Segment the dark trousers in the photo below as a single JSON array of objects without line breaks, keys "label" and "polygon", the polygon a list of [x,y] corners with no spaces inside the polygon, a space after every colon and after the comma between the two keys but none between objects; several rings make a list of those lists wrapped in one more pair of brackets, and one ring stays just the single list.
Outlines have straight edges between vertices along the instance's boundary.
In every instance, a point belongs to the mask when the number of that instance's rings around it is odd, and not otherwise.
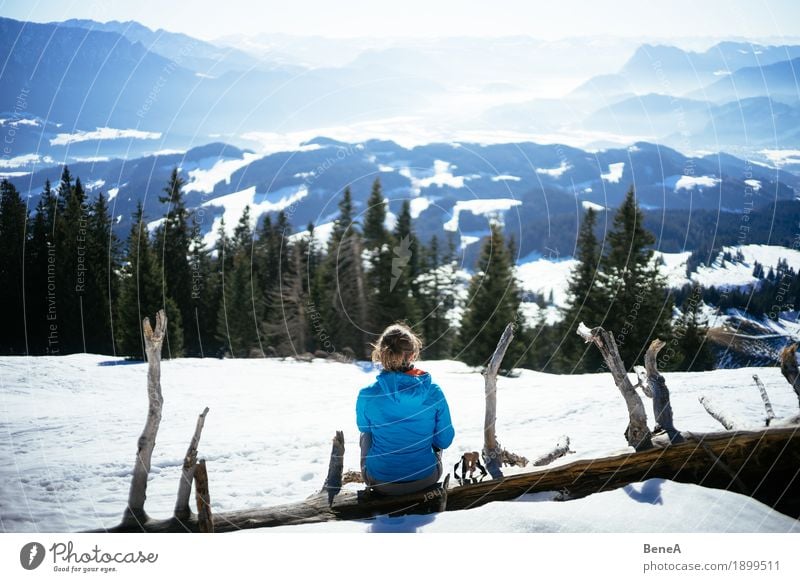
[{"label": "dark trousers", "polygon": [[436,484],[439,480],[443,473],[443,468],[441,456],[442,454],[441,450],[436,451],[437,465],[430,475],[418,480],[398,482],[382,482],[371,477],[366,470],[366,458],[372,443],[372,437],[371,433],[361,433],[360,439],[361,461],[361,471],[365,484],[382,493],[389,495],[401,495],[416,492],[427,488]]}]

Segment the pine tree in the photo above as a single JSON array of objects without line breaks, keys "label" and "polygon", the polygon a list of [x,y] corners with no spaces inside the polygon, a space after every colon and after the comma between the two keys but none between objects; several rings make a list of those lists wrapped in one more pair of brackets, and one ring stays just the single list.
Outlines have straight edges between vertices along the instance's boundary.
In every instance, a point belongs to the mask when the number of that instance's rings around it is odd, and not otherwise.
[{"label": "pine tree", "polygon": [[161,279],[156,259],[151,244],[141,202],[139,202],[132,218],[131,228],[126,244],[126,255],[121,277],[115,329],[115,338],[118,344],[118,354],[137,359],[145,359],[144,343],[142,323],[144,317],[151,318],[151,323],[159,309],[164,309],[168,319],[167,335],[169,340],[169,350],[166,341],[161,352],[172,357],[180,355],[183,334],[181,316],[173,300],[162,293]]},{"label": "pine tree", "polygon": [[[190,223],[191,215],[185,204],[183,189],[185,182],[180,176],[177,167],[172,170],[167,186],[163,189],[164,195],[159,197],[160,202],[168,205],[163,226],[157,230],[156,240],[158,244],[157,251],[162,277],[164,298],[170,298],[180,311],[181,319],[189,324],[193,321],[191,305],[192,276],[189,258],[191,239]],[[182,345],[188,355],[200,355],[200,342],[195,325],[187,325],[183,330]],[[174,355],[177,351],[172,345],[171,351]],[[169,338],[173,344],[177,338]]]},{"label": "pine tree", "polygon": [[653,260],[653,251],[649,247],[654,241],[654,236],[643,228],[643,214],[637,204],[634,191],[631,187],[615,216],[612,229],[608,236],[609,252],[602,262],[602,270],[598,285],[608,303],[608,315],[602,325],[614,335],[621,356],[626,366],[632,367],[640,362],[650,342],[657,337],[668,337],[671,333],[670,317],[672,310],[672,303],[667,291],[665,279],[660,273],[657,262]]},{"label": "pine tree", "polygon": [[339,204],[339,215],[333,226],[326,256],[320,267],[320,294],[323,299],[319,309],[324,325],[323,330],[327,337],[331,337],[331,350],[342,351],[346,348],[352,349],[358,358],[367,357],[368,343],[365,333],[368,323],[368,309],[365,279],[362,263],[362,241],[358,226],[353,217],[353,207],[350,189],[346,188],[342,199]]},{"label": "pine tree", "polygon": [[[470,365],[484,365],[491,356],[507,324],[522,321],[519,311],[520,303],[520,292],[514,276],[514,267],[500,228],[495,222],[491,227],[491,235],[483,245],[476,272],[471,281],[458,339],[459,349],[458,358]],[[519,342],[512,342],[504,361],[507,369],[519,364],[519,358],[523,352]]]},{"label": "pine tree", "polygon": [[191,295],[191,321],[187,321],[183,324],[195,326],[199,344],[197,348],[201,357],[217,354],[222,345],[216,338],[216,329],[218,309],[221,295],[215,262],[205,244],[200,223],[196,213],[191,218],[189,263],[192,276]]},{"label": "pine tree", "polygon": [[239,358],[249,357],[252,350],[259,346],[259,330],[260,294],[254,293],[251,264],[251,253],[253,238],[249,207],[245,207],[226,252],[232,254],[231,269],[224,272],[224,290],[221,309],[219,313],[217,327],[218,336],[223,342],[232,356]]},{"label": "pine tree", "polygon": [[59,196],[65,200],[61,220],[56,219],[57,255],[56,269],[58,277],[58,324],[62,353],[86,352],[85,322],[87,318],[84,312],[88,305],[86,300],[87,278],[89,267],[86,262],[86,244],[89,210],[85,192],[80,179],[76,178],[73,184],[68,170],[65,166],[59,188]]},{"label": "pine tree", "polygon": [[87,352],[114,354],[112,327],[112,309],[117,300],[118,290],[117,272],[119,267],[119,242],[113,232],[106,198],[100,192],[91,207],[88,219],[86,242],[86,257],[89,267],[84,297],[84,324]]},{"label": "pine tree", "polygon": [[706,371],[714,368],[714,359],[706,338],[708,330],[707,320],[701,315],[700,308],[702,292],[698,286],[694,286],[691,292],[682,305],[682,314],[676,325],[675,336],[679,339],[678,346],[678,351],[680,359],[674,369],[681,371]]},{"label": "pine tree", "polygon": [[0,282],[0,302],[5,312],[3,324],[0,328],[0,350],[7,354],[23,354],[27,352],[26,339],[24,293],[24,247],[26,240],[26,224],[28,216],[26,207],[15,187],[6,178],[0,181]]},{"label": "pine tree", "polygon": [[426,251],[421,273],[418,275],[416,285],[418,290],[417,299],[420,312],[422,333],[424,340],[424,359],[445,359],[451,357],[453,344],[456,334],[452,319],[453,310],[459,305],[456,274],[457,264],[453,255],[447,249],[443,254],[439,247],[438,238],[434,235]]},{"label": "pine tree", "polygon": [[602,358],[597,349],[583,341],[576,333],[578,325],[582,322],[590,326],[600,325],[605,316],[604,304],[601,295],[602,291],[597,284],[600,249],[594,232],[597,220],[597,212],[589,207],[580,226],[575,257],[578,262],[570,276],[566,304],[562,311],[563,319],[557,327],[560,342],[554,363],[557,370],[564,372],[596,372],[602,364]]},{"label": "pine tree", "polygon": [[52,234],[51,210],[54,206],[55,197],[48,179],[38,201],[30,230],[31,234],[26,254],[25,283],[25,301],[28,337],[28,350],[30,354],[41,355],[49,353],[49,343],[51,339],[56,343],[58,334],[57,325],[51,330],[49,317],[51,311],[56,314],[55,257],[50,261],[54,245]]}]

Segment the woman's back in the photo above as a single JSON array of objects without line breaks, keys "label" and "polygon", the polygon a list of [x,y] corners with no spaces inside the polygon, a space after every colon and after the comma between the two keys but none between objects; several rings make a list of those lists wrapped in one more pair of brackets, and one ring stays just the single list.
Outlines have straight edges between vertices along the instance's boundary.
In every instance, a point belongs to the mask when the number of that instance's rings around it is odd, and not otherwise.
[{"label": "woman's back", "polygon": [[360,391],[356,407],[358,428],[361,432],[371,434],[371,446],[366,458],[366,469],[371,477],[380,481],[413,481],[427,476],[436,468],[438,460],[433,448],[443,449],[451,445],[454,435],[447,402],[439,386],[432,382],[430,374],[412,368],[407,371],[381,371],[375,383]]}]

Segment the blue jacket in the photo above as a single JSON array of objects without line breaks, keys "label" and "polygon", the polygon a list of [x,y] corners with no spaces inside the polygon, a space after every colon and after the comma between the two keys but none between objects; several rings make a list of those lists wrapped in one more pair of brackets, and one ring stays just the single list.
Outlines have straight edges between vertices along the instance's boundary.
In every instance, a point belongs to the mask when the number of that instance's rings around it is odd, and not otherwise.
[{"label": "blue jacket", "polygon": [[366,458],[366,469],[371,477],[380,481],[412,481],[426,477],[436,468],[437,460],[434,450],[447,448],[453,442],[454,434],[448,404],[440,387],[431,381],[430,374],[414,370],[416,375],[402,372],[382,371],[374,383],[360,391],[356,405],[357,424],[360,431],[372,434],[372,444]]}]

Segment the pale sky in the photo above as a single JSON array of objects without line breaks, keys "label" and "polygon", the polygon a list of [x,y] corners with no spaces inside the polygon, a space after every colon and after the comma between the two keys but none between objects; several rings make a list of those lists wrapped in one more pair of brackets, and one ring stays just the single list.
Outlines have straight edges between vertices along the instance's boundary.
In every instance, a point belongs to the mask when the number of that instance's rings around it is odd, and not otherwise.
[{"label": "pale sky", "polygon": [[618,36],[658,38],[699,37],[763,39],[800,36],[800,2],[796,0],[624,0],[602,2],[598,0],[409,0],[390,2],[383,0],[264,0],[25,0],[0,0],[0,16],[39,22],[59,21],[71,18],[88,18],[104,22],[110,20],[136,20],[154,29],[161,28],[209,40],[233,34],[283,33],[297,35],[318,35],[338,37],[373,36],[407,37],[528,35],[544,39],[584,36]]}]

